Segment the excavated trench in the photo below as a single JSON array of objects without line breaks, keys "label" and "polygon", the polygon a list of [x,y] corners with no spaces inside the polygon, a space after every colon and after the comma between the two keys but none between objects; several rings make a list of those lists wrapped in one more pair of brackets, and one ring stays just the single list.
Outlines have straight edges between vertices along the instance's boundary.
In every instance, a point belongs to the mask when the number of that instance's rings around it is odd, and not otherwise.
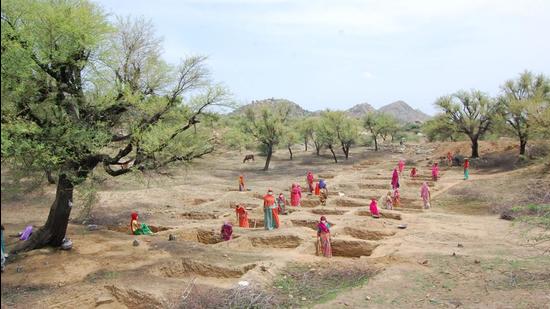
[{"label": "excavated trench", "polygon": [[359,184],[359,186],[360,189],[366,189],[385,190],[389,190],[391,187],[389,183],[387,184],[382,184],[376,183],[378,184],[368,183],[363,183]]},{"label": "excavated trench", "polygon": [[330,209],[326,209],[320,208],[322,209],[312,209],[311,212],[318,215],[342,215],[348,212],[349,211],[343,210]]},{"label": "excavated trench", "polygon": [[251,243],[254,247],[275,248],[295,248],[301,245],[302,239],[297,236],[293,235],[275,235],[271,236],[266,236],[250,237],[249,239]]},{"label": "excavated trench", "polygon": [[150,309],[148,308],[155,309],[166,308],[167,306],[166,300],[145,291],[123,287],[116,285],[106,285],[105,288],[115,297],[117,301],[123,304],[129,308],[146,309],[144,308]]},{"label": "excavated trench", "polygon": [[396,233],[395,231],[385,230],[379,230],[363,229],[357,228],[347,227],[344,229],[344,233],[351,236],[359,239],[368,240],[380,240],[387,237],[395,235]]},{"label": "excavated trench", "polygon": [[315,207],[321,204],[319,199],[302,199],[301,202],[301,206],[303,207],[310,208]]},{"label": "excavated trench", "polygon": [[181,217],[188,219],[199,220],[219,219],[220,214],[208,213],[209,212],[191,211],[190,212],[186,212],[181,214]]},{"label": "excavated trench", "polygon": [[[311,228],[311,229],[316,230],[319,223],[317,220],[301,220],[295,219],[291,221],[294,226],[299,226]],[[332,226],[336,225],[334,223],[330,222],[328,223]]]},{"label": "excavated trench", "polygon": [[151,274],[162,277],[175,278],[181,278],[188,277],[191,275],[198,275],[206,277],[225,278],[239,278],[255,267],[257,264],[249,264],[230,266],[225,263],[223,264],[216,264],[201,260],[195,260],[187,258],[176,259],[176,260],[153,266],[150,271]]},{"label": "excavated trench", "polygon": [[358,240],[336,239],[332,239],[331,242],[333,256],[351,257],[370,256],[375,248],[379,245],[375,243],[362,240]]},{"label": "excavated trench", "polygon": [[[131,235],[133,233],[131,233],[129,225],[127,226],[123,225],[119,225],[117,226],[108,226],[107,228],[110,230],[114,231]],[[157,233],[163,231],[171,230],[172,228],[160,226],[151,225],[147,225],[153,233]]]},{"label": "excavated trench", "polygon": [[336,201],[336,205],[342,207],[361,207],[368,206],[368,204],[366,202],[358,201],[347,199],[337,199]]},{"label": "excavated trench", "polygon": [[[380,215],[380,217],[389,219],[400,220],[402,219],[401,214],[397,213],[383,211],[379,211]],[[360,210],[356,212],[357,215],[362,216],[372,216],[371,212],[368,210]]]}]

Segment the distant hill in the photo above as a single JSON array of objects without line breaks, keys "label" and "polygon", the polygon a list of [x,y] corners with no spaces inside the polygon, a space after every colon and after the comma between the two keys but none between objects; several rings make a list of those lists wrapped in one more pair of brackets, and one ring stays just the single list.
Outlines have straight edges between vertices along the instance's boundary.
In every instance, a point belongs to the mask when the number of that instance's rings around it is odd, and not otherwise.
[{"label": "distant hill", "polygon": [[280,104],[284,104],[286,103],[290,105],[290,115],[292,118],[297,117],[301,117],[308,116],[312,113],[304,109],[299,105],[289,100],[283,99],[279,99],[271,98],[268,99],[252,101],[252,103],[242,106],[234,110],[230,115],[243,115],[247,109],[251,108],[256,109],[266,107],[270,108]]},{"label": "distant hill", "polygon": [[391,115],[396,118],[402,122],[406,123],[410,123],[418,121],[423,122],[431,118],[430,116],[417,109],[413,109],[413,108],[403,101],[397,101],[392,103],[391,103],[382,107],[378,109],[378,113],[379,112],[385,113]]},{"label": "distant hill", "polygon": [[369,104],[365,102],[365,103],[358,104],[347,110],[346,111],[350,116],[359,118],[370,112],[372,112],[376,111],[374,107],[373,107]]},{"label": "distant hill", "polygon": [[[364,116],[368,112],[382,112],[393,116],[403,123],[414,122],[418,121],[423,122],[431,118],[430,116],[417,109],[414,109],[403,101],[397,101],[384,106],[377,110],[367,103],[358,104],[345,111],[351,116],[359,118]],[[268,99],[253,101],[249,104],[239,107],[229,114],[232,115],[243,115],[247,109],[252,108],[256,109],[264,107],[272,107],[277,105],[286,103],[290,105],[291,109],[290,114],[292,118],[308,116],[319,116],[321,111],[312,112],[304,109],[299,105],[289,100],[272,98]]]}]

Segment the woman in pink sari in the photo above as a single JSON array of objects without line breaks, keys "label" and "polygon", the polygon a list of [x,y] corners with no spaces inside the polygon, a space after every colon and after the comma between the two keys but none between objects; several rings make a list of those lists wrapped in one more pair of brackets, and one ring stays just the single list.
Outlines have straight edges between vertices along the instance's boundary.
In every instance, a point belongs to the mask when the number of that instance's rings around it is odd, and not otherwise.
[{"label": "woman in pink sari", "polygon": [[301,198],[301,189],[295,182],[292,186],[291,193],[291,206],[300,206]]},{"label": "woman in pink sari", "polygon": [[314,177],[311,171],[308,171],[306,179],[307,181],[309,192],[312,193],[314,189],[313,185],[314,179]]},{"label": "woman in pink sari", "polygon": [[431,195],[429,187],[427,183],[428,182],[424,182],[422,186],[421,185],[420,196],[422,197],[424,206],[424,209],[429,209],[431,205],[430,204],[431,199]]},{"label": "woman in pink sari", "polygon": [[232,225],[227,221],[225,221],[221,228],[221,236],[224,241],[228,241],[232,239],[232,231],[233,233]]},{"label": "woman in pink sari", "polygon": [[432,167],[432,179],[435,181],[439,180],[438,179],[439,173],[439,169],[438,164],[436,161]]},{"label": "woman in pink sari", "polygon": [[323,256],[330,258],[332,256],[332,252],[330,240],[330,225],[324,216],[322,216],[319,223],[317,227],[318,229],[317,234],[318,238],[317,245],[317,255],[321,254],[322,252]]},{"label": "woman in pink sari", "polygon": [[392,175],[392,179],[391,181],[392,189],[400,188],[399,187],[399,176],[398,172],[396,168],[395,167]]},{"label": "woman in pink sari", "polygon": [[381,217],[380,216],[377,204],[377,200],[374,198],[372,198],[371,201],[370,206],[370,210],[372,217],[377,218]]},{"label": "woman in pink sari", "polygon": [[399,174],[400,175],[402,175],[403,171],[404,171],[405,163],[401,158],[398,162]]}]

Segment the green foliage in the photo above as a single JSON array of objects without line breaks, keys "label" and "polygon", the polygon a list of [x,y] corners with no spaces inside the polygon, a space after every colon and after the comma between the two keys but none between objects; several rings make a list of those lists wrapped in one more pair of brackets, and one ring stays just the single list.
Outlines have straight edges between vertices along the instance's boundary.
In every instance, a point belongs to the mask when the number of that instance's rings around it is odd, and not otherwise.
[{"label": "green foliage", "polygon": [[357,142],[359,127],[357,120],[348,116],[345,112],[339,111],[333,111],[327,110],[321,114],[321,126],[319,132],[321,133],[321,137],[323,144],[330,148],[338,144],[341,146],[344,153],[347,159],[349,152],[349,148]]},{"label": "green foliage", "polygon": [[397,133],[399,130],[399,125],[397,119],[388,114],[382,113],[371,112],[366,114],[363,119],[363,125],[371,134],[375,144],[375,150],[378,151],[378,138],[380,137],[386,140],[387,137]]},{"label": "green foliage", "polygon": [[454,123],[450,121],[448,117],[443,114],[439,114],[424,123],[422,127],[422,132],[427,138],[430,142],[435,141],[455,141],[459,139],[459,133]]},{"label": "green foliage", "polygon": [[[521,73],[517,80],[508,80],[501,86],[502,92],[498,99],[499,103],[502,105],[502,115],[506,123],[520,140],[521,145],[526,144],[530,136],[537,133],[543,135],[548,134],[549,130],[545,124],[550,124],[550,114],[547,112],[550,107],[550,79],[542,74],[536,76],[528,71]],[[524,148],[520,150],[520,154],[523,154]]]},{"label": "green foliage", "polygon": [[[31,168],[55,170],[71,177],[73,183],[81,183],[100,162],[109,174],[116,176],[129,172],[133,166],[142,170],[158,168],[175,161],[186,162],[212,151],[215,139],[213,130],[206,130],[216,119],[204,113],[207,106],[224,103],[228,95],[223,88],[210,84],[204,57],[188,57],[177,67],[171,68],[160,58],[161,40],[154,36],[154,30],[150,22],[141,20],[119,19],[116,24],[110,24],[101,9],[93,3],[83,0],[25,0],[21,1],[7,0],[2,2],[2,160],[11,164],[24,164]],[[122,163],[133,161],[133,165],[122,168]]]},{"label": "green foliage", "polygon": [[468,91],[459,91],[451,95],[440,97],[435,104],[443,111],[446,118],[450,122],[456,127],[457,131],[464,133],[472,140],[472,157],[478,157],[478,149],[477,145],[478,141],[490,128],[493,124],[495,119],[498,115],[500,110],[500,105],[486,94],[477,90]]}]

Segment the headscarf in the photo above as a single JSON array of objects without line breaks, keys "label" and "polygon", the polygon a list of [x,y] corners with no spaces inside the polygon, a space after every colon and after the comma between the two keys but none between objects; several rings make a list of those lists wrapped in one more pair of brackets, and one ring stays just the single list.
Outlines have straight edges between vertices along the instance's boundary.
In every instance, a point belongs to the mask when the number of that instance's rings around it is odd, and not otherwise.
[{"label": "headscarf", "polygon": [[424,182],[421,188],[421,197],[425,199],[428,198],[429,194],[429,187],[427,183],[428,182]]},{"label": "headscarf", "polygon": [[395,167],[392,175],[392,182],[391,180],[392,187],[398,187],[399,177],[399,176],[398,172],[396,168]]},{"label": "headscarf", "polygon": [[308,171],[307,175],[307,179],[309,183],[312,183],[314,179],[313,175],[311,171]]},{"label": "headscarf", "polygon": [[401,158],[398,162],[398,165],[400,169],[404,169],[403,168],[405,164],[405,163]]},{"label": "headscarf", "polygon": [[326,184],[324,180],[325,179],[321,179],[319,182],[319,188],[322,189],[326,188]]},{"label": "headscarf", "polygon": [[239,177],[239,183],[243,185],[244,185],[244,177],[245,176],[241,175]]},{"label": "headscarf", "polygon": [[328,227],[322,222],[327,220],[325,216],[321,216],[320,221],[318,225],[319,230],[324,233],[329,233],[330,231]]},{"label": "headscarf", "polygon": [[138,219],[138,216],[137,212],[132,212],[131,214],[130,229],[133,231],[132,223],[133,221]]},{"label": "headscarf", "polygon": [[464,168],[469,168],[469,159],[465,158],[467,159],[464,159]]},{"label": "headscarf", "polygon": [[222,226],[221,235],[222,233],[222,238],[227,241],[231,239],[232,231],[233,233],[232,226],[228,221],[224,221],[224,223]]},{"label": "headscarf", "polygon": [[284,194],[282,193],[280,193],[278,197],[278,200],[283,203],[286,204],[286,200]]},{"label": "headscarf", "polygon": [[439,171],[438,163],[437,162],[435,163],[434,164],[432,168],[432,175],[438,175]]},{"label": "headscarf", "polygon": [[417,167],[413,167],[411,170],[410,176],[411,175],[412,176],[416,176],[417,171],[416,168]]},{"label": "headscarf", "polygon": [[371,201],[370,206],[370,210],[372,215],[379,215],[378,207],[377,202],[378,201],[374,198],[372,198]]}]

